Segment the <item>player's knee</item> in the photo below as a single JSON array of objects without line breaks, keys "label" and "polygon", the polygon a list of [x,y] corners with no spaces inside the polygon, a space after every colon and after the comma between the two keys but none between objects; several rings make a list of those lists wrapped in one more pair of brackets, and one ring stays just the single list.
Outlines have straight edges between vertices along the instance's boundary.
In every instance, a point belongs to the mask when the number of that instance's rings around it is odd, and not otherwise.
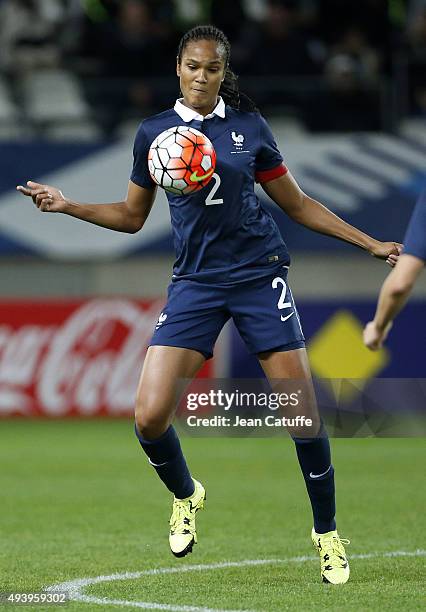
[{"label": "player's knee", "polygon": [[144,402],[138,399],[135,409],[135,418],[136,428],[142,437],[148,440],[158,438],[165,432],[169,425],[168,418],[163,415],[155,405],[148,405]]},{"label": "player's knee", "polygon": [[321,419],[315,419],[317,420],[311,419],[306,423],[300,426],[290,427],[287,428],[288,432],[292,438],[295,443],[308,443],[320,439],[328,439],[328,435],[323,423]]},{"label": "player's knee", "polygon": [[136,411],[135,416],[135,420],[137,429],[140,434],[144,439],[149,440],[155,439],[161,436],[167,429],[169,425],[168,420],[154,416],[156,415],[138,414]]}]

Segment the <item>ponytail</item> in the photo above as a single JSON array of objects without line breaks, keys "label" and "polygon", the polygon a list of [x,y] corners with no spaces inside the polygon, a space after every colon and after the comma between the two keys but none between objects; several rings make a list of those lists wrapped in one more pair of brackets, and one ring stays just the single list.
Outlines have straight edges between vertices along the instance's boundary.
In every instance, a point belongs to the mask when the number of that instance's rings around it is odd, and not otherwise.
[{"label": "ponytail", "polygon": [[225,103],[238,110],[250,112],[259,112],[259,110],[251,99],[239,90],[238,78],[232,70],[227,66],[224,80],[220,88],[219,93],[222,97]]}]

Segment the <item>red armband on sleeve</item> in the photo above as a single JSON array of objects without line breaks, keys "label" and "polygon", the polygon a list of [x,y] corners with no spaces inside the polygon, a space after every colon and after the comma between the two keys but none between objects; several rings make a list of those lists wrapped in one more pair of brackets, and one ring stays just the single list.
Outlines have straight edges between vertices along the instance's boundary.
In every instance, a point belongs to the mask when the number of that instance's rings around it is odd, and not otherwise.
[{"label": "red armband on sleeve", "polygon": [[274,168],[268,170],[260,171],[255,172],[255,181],[258,183],[265,183],[280,177],[284,175],[288,172],[288,168],[282,162],[280,165]]}]

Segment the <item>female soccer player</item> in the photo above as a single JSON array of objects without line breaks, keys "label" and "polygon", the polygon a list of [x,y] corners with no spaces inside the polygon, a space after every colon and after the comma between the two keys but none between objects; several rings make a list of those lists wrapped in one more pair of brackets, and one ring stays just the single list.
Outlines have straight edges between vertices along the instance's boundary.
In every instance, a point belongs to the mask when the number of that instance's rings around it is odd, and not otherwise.
[{"label": "female soccer player", "polygon": [[[254,181],[259,182],[267,194],[293,219],[311,229],[346,241],[393,265],[398,257],[398,245],[393,242],[379,242],[344,222],[321,204],[303,193],[284,164],[268,125],[251,102],[239,94],[236,78],[229,69],[230,45],[224,34],[213,26],[201,26],[188,31],[179,43],[177,69],[182,96],[172,108],[142,122],[135,138],[133,168],[125,201],[108,204],[83,204],[72,201],[54,187],[31,182],[16,189],[31,198],[42,212],[61,212],[112,230],[134,233],[143,227],[154,201],[156,188],[148,172],[147,155],[150,144],[163,130],[178,125],[188,125],[203,131],[213,143],[217,154],[217,166],[211,182],[203,189],[189,196],[168,195],[177,257],[166,306],[156,326],[144,363],[136,398],[136,435],[151,464],[174,496],[169,539],[171,550],[176,557],[184,557],[196,543],[195,513],[204,506],[205,491],[202,485],[191,477],[177,435],[171,423],[175,408],[175,394],[179,378],[192,378],[212,353],[215,341],[225,322],[232,317],[250,351],[256,354],[267,377],[271,380],[294,379],[307,382],[303,413],[316,413],[315,400],[304,340],[292,294],[287,284],[289,254],[272,217],[260,205],[254,191]],[[301,436],[298,430],[291,431],[313,511],[312,541],[320,553],[322,580],[335,584],[347,582],[350,570],[342,542],[336,530],[334,476],[328,437],[324,429],[319,426],[311,437]]]}]

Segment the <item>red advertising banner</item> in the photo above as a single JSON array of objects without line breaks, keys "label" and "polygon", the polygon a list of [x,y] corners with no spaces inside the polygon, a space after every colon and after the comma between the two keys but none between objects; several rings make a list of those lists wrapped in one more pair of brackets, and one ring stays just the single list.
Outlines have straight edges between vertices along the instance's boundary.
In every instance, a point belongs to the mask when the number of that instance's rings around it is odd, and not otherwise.
[{"label": "red advertising banner", "polygon": [[[164,303],[163,299],[153,300],[135,300],[124,298],[82,300],[12,301],[0,301],[0,417],[20,416],[29,417],[43,416],[52,417],[83,416],[127,416],[133,414],[136,390],[146,350]],[[205,363],[198,376],[204,377],[213,376],[213,359]]]}]

